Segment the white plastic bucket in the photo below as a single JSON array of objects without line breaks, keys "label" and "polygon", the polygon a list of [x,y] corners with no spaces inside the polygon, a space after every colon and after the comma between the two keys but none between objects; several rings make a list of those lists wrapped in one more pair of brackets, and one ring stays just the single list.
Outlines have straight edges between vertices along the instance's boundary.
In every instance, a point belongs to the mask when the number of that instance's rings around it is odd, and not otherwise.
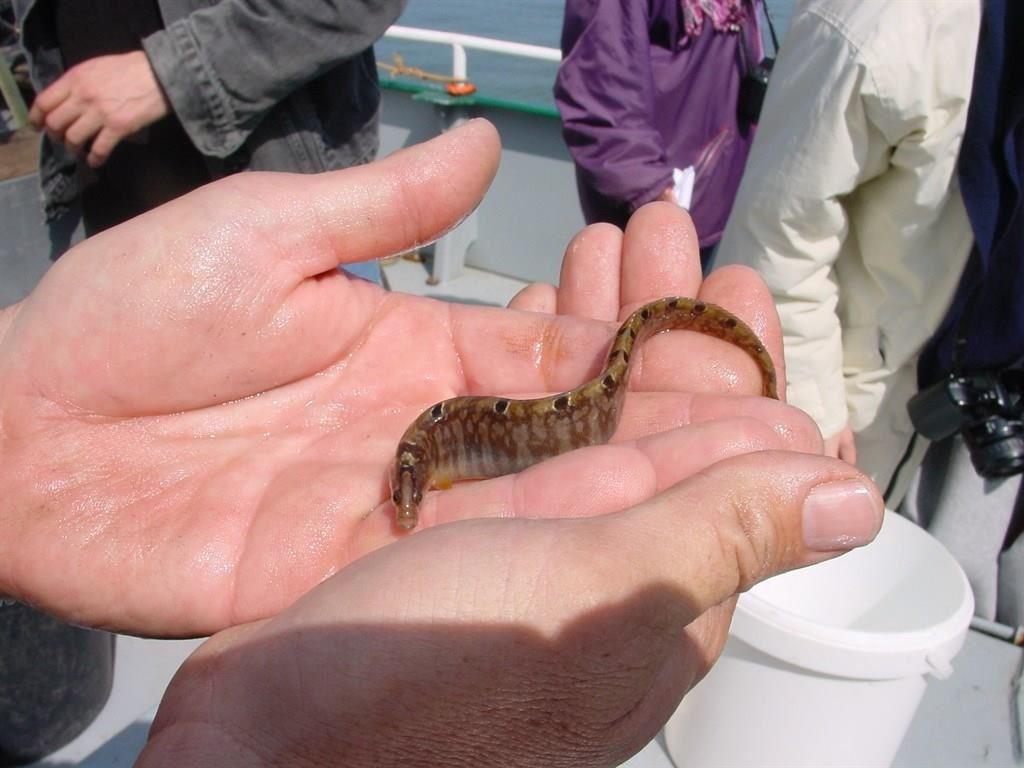
[{"label": "white plastic bucket", "polygon": [[724,654],[704,680],[687,695],[664,729],[668,751],[678,768],[709,768],[758,766],[888,766],[892,762],[924,692],[928,674],[943,679],[952,673],[951,661],[963,644],[974,608],[973,596],[963,571],[945,548],[918,526],[889,511],[874,543],[831,561],[769,579],[740,598]]}]

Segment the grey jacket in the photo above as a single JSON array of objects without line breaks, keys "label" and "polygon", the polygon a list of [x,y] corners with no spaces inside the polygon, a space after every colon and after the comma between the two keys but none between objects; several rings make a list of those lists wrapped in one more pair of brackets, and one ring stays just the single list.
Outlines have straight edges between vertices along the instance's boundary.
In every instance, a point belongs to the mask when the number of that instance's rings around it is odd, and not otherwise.
[{"label": "grey jacket", "polygon": [[[380,96],[372,45],[403,10],[403,0],[158,0],[165,27],[143,40],[143,47],[173,109],[195,146],[206,158],[215,177],[245,169],[314,172],[351,166],[372,160],[377,150],[377,124]],[[35,86],[41,90],[61,76],[65,70],[52,25],[53,5],[47,0],[13,0]],[[65,212],[78,196],[74,157],[45,139],[39,169],[48,219]]]}]

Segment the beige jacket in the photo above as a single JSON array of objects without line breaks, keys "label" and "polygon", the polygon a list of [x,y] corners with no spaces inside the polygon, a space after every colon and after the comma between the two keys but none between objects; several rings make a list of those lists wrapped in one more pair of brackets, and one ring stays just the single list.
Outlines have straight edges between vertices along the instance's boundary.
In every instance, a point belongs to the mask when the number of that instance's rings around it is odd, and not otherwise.
[{"label": "beige jacket", "polygon": [[913,434],[904,404],[916,390],[916,358],[948,309],[973,241],[957,182],[956,163],[966,119],[980,20],[980,0],[806,0],[798,3],[774,70],[759,129],[716,262],[749,264],[764,276],[776,300],[785,336],[788,400],[810,413],[825,436],[834,435],[849,423],[857,434],[858,460],[885,489]]}]

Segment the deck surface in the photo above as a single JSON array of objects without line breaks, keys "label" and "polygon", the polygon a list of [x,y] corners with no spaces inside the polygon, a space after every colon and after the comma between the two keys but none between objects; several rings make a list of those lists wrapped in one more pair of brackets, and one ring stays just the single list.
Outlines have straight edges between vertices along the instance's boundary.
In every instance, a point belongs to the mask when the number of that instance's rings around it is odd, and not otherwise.
[{"label": "deck surface", "polygon": [[39,146],[39,133],[29,128],[23,128],[9,135],[4,139],[0,141],[0,181],[21,177],[35,172],[37,167]]}]

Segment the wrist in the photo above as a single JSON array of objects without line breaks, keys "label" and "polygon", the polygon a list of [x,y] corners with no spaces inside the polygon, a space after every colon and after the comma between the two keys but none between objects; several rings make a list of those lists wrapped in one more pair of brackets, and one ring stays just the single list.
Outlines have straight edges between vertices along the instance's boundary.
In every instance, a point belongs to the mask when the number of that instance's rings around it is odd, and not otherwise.
[{"label": "wrist", "polygon": [[126,54],[134,58],[140,75],[145,80],[146,105],[144,117],[148,125],[164,117],[170,113],[170,104],[150,59],[144,49]]}]

